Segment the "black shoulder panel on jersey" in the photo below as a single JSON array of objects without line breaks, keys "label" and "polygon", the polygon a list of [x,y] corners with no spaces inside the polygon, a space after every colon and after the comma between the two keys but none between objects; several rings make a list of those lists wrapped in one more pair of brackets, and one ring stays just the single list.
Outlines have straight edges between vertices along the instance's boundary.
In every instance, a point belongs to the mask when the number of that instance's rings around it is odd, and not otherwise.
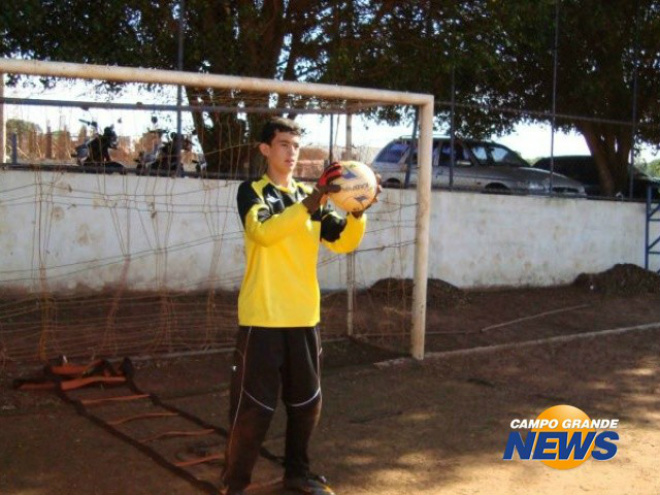
[{"label": "black shoulder panel on jersey", "polygon": [[254,189],[253,185],[256,181],[248,180],[240,184],[237,195],[237,204],[240,217],[243,224],[245,227],[245,220],[248,213],[254,205],[264,204],[263,198]]},{"label": "black shoulder panel on jersey", "polygon": [[265,183],[261,192],[262,196],[262,200],[272,214],[280,214],[289,205],[286,201],[286,195],[271,183]]}]

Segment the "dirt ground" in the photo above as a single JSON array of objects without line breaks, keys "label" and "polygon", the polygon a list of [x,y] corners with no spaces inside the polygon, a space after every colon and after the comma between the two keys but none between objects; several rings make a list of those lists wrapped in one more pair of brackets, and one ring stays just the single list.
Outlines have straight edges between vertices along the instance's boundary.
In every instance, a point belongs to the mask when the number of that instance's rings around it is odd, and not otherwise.
[{"label": "dirt ground", "polygon": [[[568,287],[464,292],[437,281],[430,285],[426,343],[427,358],[419,363],[401,356],[406,344],[391,338],[345,339],[324,342],[324,412],[312,448],[314,470],[327,476],[338,495],[399,495],[405,493],[465,495],[566,494],[659,495],[660,481],[657,470],[660,433],[660,284],[656,276],[630,267],[616,267],[603,274],[585,275]],[[34,367],[6,361],[0,369],[0,495],[51,495],[90,494],[105,495],[202,494],[206,491],[169,471],[139,449],[78,414],[74,408],[50,392],[24,392],[11,389],[12,380],[35,373]],[[534,418],[547,408],[562,403],[580,408],[592,418],[619,418],[618,454],[610,461],[589,460],[573,470],[556,470],[537,461],[501,460],[513,418]],[[227,426],[229,352],[215,352],[183,358],[135,360],[135,381],[142,390],[158,395],[162,401],[215,426]],[[178,462],[223,451],[224,438],[216,433],[203,437],[171,438],[149,444]],[[265,447],[277,455],[283,450],[284,416],[278,410]],[[218,485],[221,459],[189,469],[197,477]],[[255,476],[256,483],[277,479],[281,468],[267,459],[260,459]],[[394,319],[384,304],[372,304],[371,325],[386,326]],[[131,436],[143,439],[159,427],[132,425]],[[110,416],[131,415],[131,404],[114,404]],[[402,297],[410,295],[405,283],[401,285]],[[92,388],[85,397],[100,392]]]}]

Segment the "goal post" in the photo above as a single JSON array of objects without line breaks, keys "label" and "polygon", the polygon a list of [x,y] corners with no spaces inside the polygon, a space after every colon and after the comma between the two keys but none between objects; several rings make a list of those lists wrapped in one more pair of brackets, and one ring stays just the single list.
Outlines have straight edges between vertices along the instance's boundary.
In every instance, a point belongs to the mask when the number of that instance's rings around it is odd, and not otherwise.
[{"label": "goal post", "polygon": [[[415,220],[413,287],[411,315],[412,326],[411,330],[410,353],[415,359],[421,360],[424,356],[428,267],[429,231],[431,207],[431,179],[434,99],[432,95],[346,86],[263,79],[256,78],[130,67],[108,66],[46,61],[0,58],[0,75],[11,74],[71,79],[97,80],[121,83],[135,83],[214,88],[224,90],[235,90],[263,94],[295,95],[341,101],[351,100],[363,103],[365,107],[380,105],[394,105],[415,107],[419,110],[418,175]],[[4,105],[11,99],[0,95],[0,104]],[[270,111],[264,107],[263,112]],[[280,112],[287,109],[278,108]],[[236,109],[241,112],[247,109]]]},{"label": "goal post", "polygon": [[[0,104],[0,163],[4,163],[6,158],[5,149],[6,151],[6,129],[4,113],[4,104]],[[0,98],[4,98],[4,74],[0,73]]]},{"label": "goal post", "polygon": [[412,310],[413,318],[413,326],[411,334],[411,354],[415,359],[422,360],[424,356],[425,342],[428,266],[428,253],[430,230],[432,162],[432,155],[433,103],[430,107],[428,104],[420,105],[420,135],[418,149],[419,175],[417,188],[418,194],[418,199],[416,217],[416,243],[414,273],[413,306]]}]

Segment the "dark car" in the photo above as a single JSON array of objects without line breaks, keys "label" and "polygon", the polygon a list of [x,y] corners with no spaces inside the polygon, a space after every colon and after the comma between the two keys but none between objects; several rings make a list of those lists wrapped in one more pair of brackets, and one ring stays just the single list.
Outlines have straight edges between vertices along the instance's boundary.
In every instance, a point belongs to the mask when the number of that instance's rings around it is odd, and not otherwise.
[{"label": "dark car", "polygon": [[[604,195],[601,189],[597,166],[593,157],[589,155],[569,155],[567,156],[555,156],[553,159],[553,171],[576,180],[582,183],[588,196],[596,197]],[[648,185],[653,187],[653,198],[660,197],[658,192],[660,185],[660,181],[636,169],[635,168],[633,179],[633,198],[638,199],[646,199]],[[533,167],[549,171],[551,167],[551,157],[540,158]],[[628,197],[628,189],[624,190],[618,191],[616,197],[624,198]]]}]

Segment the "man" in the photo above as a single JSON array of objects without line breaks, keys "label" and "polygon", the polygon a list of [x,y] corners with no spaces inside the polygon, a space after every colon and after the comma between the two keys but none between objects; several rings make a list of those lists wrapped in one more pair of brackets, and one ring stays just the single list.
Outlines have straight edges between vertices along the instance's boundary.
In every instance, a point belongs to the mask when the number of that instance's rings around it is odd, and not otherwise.
[{"label": "man", "polygon": [[275,117],[264,126],[259,147],[267,162],[267,172],[260,179],[241,183],[237,196],[238,208],[245,232],[246,269],[238,301],[239,326],[231,385],[230,410],[230,432],[227,444],[223,479],[227,495],[240,495],[248,485],[277,403],[280,391],[287,413],[284,484],[287,489],[314,495],[333,495],[323,478],[311,475],[309,468],[308,445],[321,413],[320,361],[321,349],[318,326],[320,315],[320,292],[316,271],[319,247],[322,243],[334,252],[345,253],[357,248],[365,232],[366,216],[359,213],[342,218],[326,204],[326,194],[340,189],[331,182],[341,175],[341,167],[336,163],[326,169],[313,189],[293,180],[293,174],[298,158],[302,131],[294,121]]}]

